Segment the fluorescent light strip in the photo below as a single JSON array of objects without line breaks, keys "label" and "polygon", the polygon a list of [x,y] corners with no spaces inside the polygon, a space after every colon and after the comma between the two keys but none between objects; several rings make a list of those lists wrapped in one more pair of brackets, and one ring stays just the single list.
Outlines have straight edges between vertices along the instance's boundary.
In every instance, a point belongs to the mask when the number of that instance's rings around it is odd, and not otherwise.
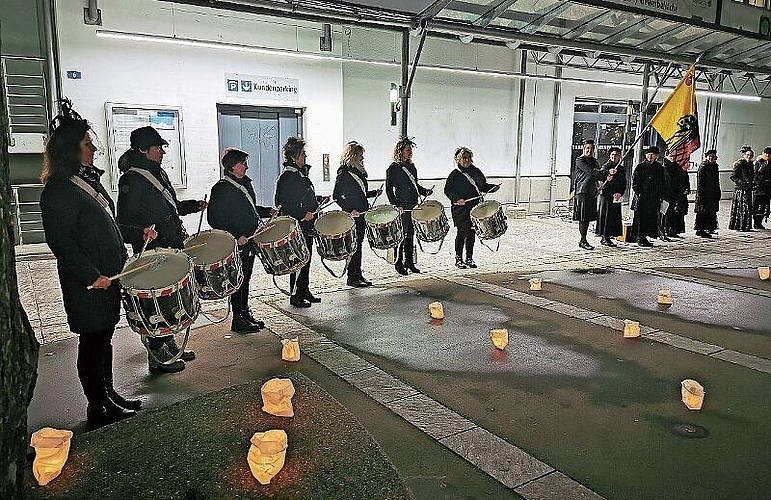
[{"label": "fluorescent light strip", "polygon": [[[270,55],[281,55],[289,57],[312,60],[324,60],[351,63],[357,63],[382,66],[400,67],[400,63],[356,58],[348,58],[336,55],[328,54],[323,55],[300,52],[287,49],[253,46],[228,42],[216,42],[187,38],[159,35],[129,33],[107,30],[96,30],[96,36],[104,38],[148,42],[156,42],[195,47],[232,50]],[[527,75],[509,73],[501,71],[464,69],[446,67],[434,65],[419,65],[421,69],[460,74],[475,75],[542,81],[584,84],[594,84],[607,87],[641,90],[641,85],[602,81],[585,80],[576,78],[555,77],[547,75]],[[697,90],[698,95],[709,97],[757,102],[761,101],[762,97],[756,96]],[[661,91],[672,92],[673,88],[663,87]]]}]

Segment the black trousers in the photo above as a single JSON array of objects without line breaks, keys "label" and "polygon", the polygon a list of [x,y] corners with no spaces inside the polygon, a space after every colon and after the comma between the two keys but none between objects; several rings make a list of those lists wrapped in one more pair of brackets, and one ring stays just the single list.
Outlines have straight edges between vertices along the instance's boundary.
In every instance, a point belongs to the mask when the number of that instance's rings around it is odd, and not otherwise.
[{"label": "black trousers", "polygon": [[753,200],[753,215],[757,222],[759,222],[768,215],[769,211],[769,204],[771,198],[767,195],[754,193]]},{"label": "black trousers", "polygon": [[111,342],[114,332],[114,327],[99,331],[79,334],[77,365],[78,376],[88,403],[97,406],[103,404],[107,398],[107,376],[112,381],[112,346]]},{"label": "black trousers", "polygon": [[293,294],[296,295],[303,296],[309,292],[309,272],[313,254],[313,238],[311,235],[305,234],[306,243],[311,257],[304,267],[298,272],[290,274],[290,288]]},{"label": "black trousers", "polygon": [[242,284],[237,291],[232,294],[230,298],[234,317],[239,316],[248,309],[249,291],[249,285],[253,271],[255,259],[255,255],[252,253],[251,244],[248,243],[241,248],[239,252],[242,264],[244,279]]},{"label": "black trousers", "polygon": [[414,228],[410,212],[405,211],[401,216],[402,223],[405,234],[405,238],[399,246],[397,256],[397,261],[404,264],[405,267],[410,267],[414,265]]},{"label": "black trousers", "polygon": [[468,225],[463,224],[457,226],[457,232],[455,240],[455,250],[456,256],[462,257],[464,245],[466,250],[466,259],[472,259],[475,242],[475,234],[470,224]]},{"label": "black trousers", "polygon": [[362,264],[362,259],[363,243],[365,236],[365,223],[363,215],[355,218],[356,235],[357,243],[357,249],[351,258],[348,268],[348,277],[351,279],[363,277],[361,268]]}]

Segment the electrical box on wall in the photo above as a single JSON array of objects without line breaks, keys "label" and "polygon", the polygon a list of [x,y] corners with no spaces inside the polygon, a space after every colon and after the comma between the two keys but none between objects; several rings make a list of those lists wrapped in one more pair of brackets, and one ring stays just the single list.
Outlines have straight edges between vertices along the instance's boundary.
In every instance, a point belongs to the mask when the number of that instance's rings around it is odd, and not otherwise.
[{"label": "electrical box on wall", "polygon": [[10,137],[10,143],[8,149],[9,153],[44,153],[46,134],[38,133],[12,133]]}]

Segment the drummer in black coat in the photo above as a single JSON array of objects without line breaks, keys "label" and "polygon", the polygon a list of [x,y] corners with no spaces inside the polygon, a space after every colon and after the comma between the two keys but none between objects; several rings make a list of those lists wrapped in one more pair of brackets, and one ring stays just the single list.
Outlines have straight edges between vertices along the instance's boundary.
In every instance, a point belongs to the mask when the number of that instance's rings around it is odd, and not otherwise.
[{"label": "drummer in black coat", "polygon": [[290,286],[292,293],[289,303],[295,307],[310,307],[311,303],[318,303],[322,300],[312,295],[309,289],[309,272],[312,255],[315,213],[319,207],[320,203],[325,203],[329,199],[316,196],[314,186],[308,175],[310,167],[306,162],[305,141],[298,137],[290,137],[283,148],[284,158],[284,169],[277,181],[275,196],[275,205],[281,207],[280,212],[293,217],[299,221],[311,258],[299,272],[290,274]]},{"label": "drummer in black coat", "polygon": [[[603,183],[598,193],[598,216],[595,233],[601,237],[600,244],[611,247],[618,246],[612,241],[613,237],[622,235],[622,219],[621,202],[627,181],[623,166],[620,165],[622,155],[620,147],[610,147],[609,152],[609,159],[602,167],[602,171],[608,180]],[[616,174],[610,174],[610,170],[614,170]]]},{"label": "drummer in black coat", "polygon": [[127,257],[121,234],[114,219],[114,205],[111,198],[100,182],[100,177],[104,172],[92,165],[96,149],[92,142],[88,123],[72,110],[69,101],[63,101],[62,113],[53,120],[49,128],[50,134],[45,150],[41,181],[45,184],[40,201],[42,220],[47,242],[57,261],[57,267],[69,328],[79,336],[77,363],[78,376],[88,402],[87,415],[90,424],[101,425],[134,415],[141,404],[141,400],[127,400],[117,394],[113,386],[112,363],[113,351],[111,341],[120,316],[120,283],[107,278],[121,272]]},{"label": "drummer in black coat", "polygon": [[591,221],[596,221],[598,217],[597,206],[598,181],[603,181],[614,176],[616,172],[614,168],[606,172],[602,171],[597,160],[594,156],[595,144],[594,140],[586,140],[584,143],[583,154],[575,160],[575,175],[574,184],[575,202],[573,216],[573,220],[578,221],[580,236],[579,247],[588,250],[595,249],[587,240],[588,227]]},{"label": "drummer in black coat", "polygon": [[364,166],[364,146],[353,141],[348,143],[342,154],[333,193],[333,198],[342,210],[350,213],[354,218],[356,226],[357,250],[351,258],[347,271],[348,275],[347,284],[354,287],[363,287],[372,285],[372,282],[364,278],[361,270],[363,242],[365,235],[365,223],[363,213],[369,209],[368,198],[379,196],[383,192],[379,190],[368,190],[368,175]]},{"label": "drummer in black coat", "polygon": [[[187,234],[179,216],[205,210],[208,204],[204,201],[190,200],[178,201],[173,186],[161,165],[165,153],[164,146],[169,145],[154,128],[147,126],[132,131],[130,138],[131,148],[120,157],[118,164],[122,174],[119,180],[117,219],[125,241],[131,244],[135,253],[141,252],[145,239],[151,239],[146,248],[151,249],[158,247],[182,249]],[[163,363],[175,357],[179,351],[173,335],[148,337],[148,346],[152,353],[147,353],[150,371],[175,372],[183,370],[186,362],[195,359],[195,352],[187,350],[174,363]]]},{"label": "drummer in black coat", "polygon": [[[413,149],[416,145],[411,139],[404,137],[397,142],[394,149],[393,162],[386,171],[386,192],[389,203],[403,210],[410,210],[418,204],[419,196],[425,197],[431,195],[433,191],[422,186],[418,182],[417,170],[412,160]],[[421,273],[414,263],[414,229],[410,212],[403,211],[401,216],[405,237],[397,250],[397,256],[395,264],[395,268],[399,274],[407,275],[409,271],[416,273]]]},{"label": "drummer in black coat", "polygon": [[212,228],[223,230],[231,234],[237,241],[244,277],[243,283],[230,297],[233,314],[230,330],[240,333],[255,333],[265,326],[263,321],[255,319],[248,305],[249,293],[249,284],[253,270],[255,258],[254,246],[248,238],[253,235],[261,223],[261,217],[269,217],[277,212],[271,208],[256,205],[256,196],[251,180],[246,174],[248,167],[248,153],[234,148],[227,148],[224,153],[221,162],[224,172],[224,177],[213,186],[208,208],[207,219]]},{"label": "drummer in black coat", "polygon": [[[456,257],[455,262],[456,267],[463,269],[477,267],[473,259],[475,235],[472,229],[470,212],[479,203],[484,194],[497,191],[501,186],[487,183],[486,177],[473,163],[473,153],[469,148],[461,147],[455,151],[454,159],[457,167],[449,174],[443,191],[452,203],[451,211],[454,224],[457,229],[455,244]],[[466,260],[463,259],[463,251],[464,245],[466,250]]]}]

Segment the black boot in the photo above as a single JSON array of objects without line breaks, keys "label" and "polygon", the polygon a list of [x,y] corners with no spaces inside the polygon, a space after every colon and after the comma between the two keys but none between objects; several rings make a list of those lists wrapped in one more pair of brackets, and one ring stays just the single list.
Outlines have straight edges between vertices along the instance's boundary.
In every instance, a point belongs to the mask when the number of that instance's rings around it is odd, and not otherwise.
[{"label": "black boot", "polygon": [[302,308],[308,308],[312,305],[300,294],[296,294],[291,296],[290,300],[290,304],[295,307]]},{"label": "black boot", "polygon": [[136,415],[136,411],[123,408],[108,398],[105,398],[101,404],[89,403],[87,410],[87,419],[89,423],[94,426],[101,426],[116,422],[123,419],[131,417]]},{"label": "black boot", "polygon": [[107,396],[110,400],[120,407],[131,410],[140,410],[142,403],[142,399],[127,399],[119,395],[114,388],[113,377],[113,349],[111,344],[106,344],[103,360],[103,374]]},{"label": "black boot", "polygon": [[256,326],[261,329],[265,328],[265,323],[261,320],[256,319],[253,315],[252,311],[247,307],[243,312],[241,316],[246,321]]},{"label": "black boot", "polygon": [[234,313],[233,318],[231,324],[231,330],[237,333],[243,334],[256,333],[260,331],[260,327],[259,326],[248,321],[242,313]]},{"label": "black boot", "polygon": [[312,303],[319,303],[321,302],[321,298],[315,297],[315,296],[311,294],[310,290],[306,289],[302,293],[303,298],[309,302]]},{"label": "black boot", "polygon": [[765,230],[766,229],[763,224],[762,222],[763,216],[755,216],[754,219],[754,228],[757,229]]},{"label": "black boot", "polygon": [[400,244],[397,249],[397,258],[395,262],[395,268],[398,274],[403,275],[409,274],[404,265],[404,253],[403,246]]},{"label": "black boot", "polygon": [[[168,349],[172,356],[176,356],[180,350],[178,345],[177,345],[175,337],[172,335],[166,342]],[[186,362],[194,360],[197,357],[194,351],[187,349],[181,353],[180,359]]]}]

